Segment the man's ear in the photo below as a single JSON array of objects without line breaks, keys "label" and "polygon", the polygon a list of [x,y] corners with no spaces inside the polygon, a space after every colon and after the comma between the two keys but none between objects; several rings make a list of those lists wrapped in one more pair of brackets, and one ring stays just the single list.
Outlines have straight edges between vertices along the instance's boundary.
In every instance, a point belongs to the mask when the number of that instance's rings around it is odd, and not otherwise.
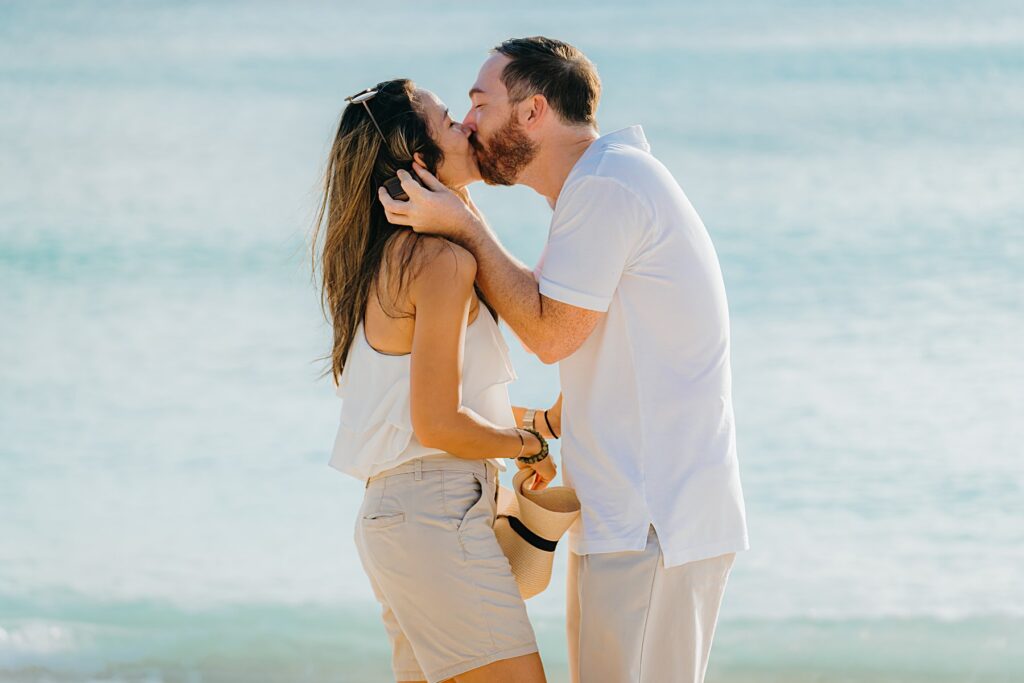
[{"label": "man's ear", "polygon": [[549,105],[546,99],[543,95],[537,94],[527,99],[520,105],[524,107],[522,114],[522,125],[526,128],[533,128],[540,124],[549,113]]}]

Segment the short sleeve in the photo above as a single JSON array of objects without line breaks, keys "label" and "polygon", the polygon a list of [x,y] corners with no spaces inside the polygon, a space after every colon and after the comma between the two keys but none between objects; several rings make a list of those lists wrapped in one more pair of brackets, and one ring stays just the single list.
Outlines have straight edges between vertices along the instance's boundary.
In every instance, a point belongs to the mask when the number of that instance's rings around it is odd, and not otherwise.
[{"label": "short sleeve", "polygon": [[572,184],[559,199],[553,217],[547,244],[534,273],[539,282],[539,291],[545,296],[577,307],[599,311],[606,311],[626,267],[632,260],[648,223],[646,212],[635,194],[616,180],[598,176],[588,176]]}]

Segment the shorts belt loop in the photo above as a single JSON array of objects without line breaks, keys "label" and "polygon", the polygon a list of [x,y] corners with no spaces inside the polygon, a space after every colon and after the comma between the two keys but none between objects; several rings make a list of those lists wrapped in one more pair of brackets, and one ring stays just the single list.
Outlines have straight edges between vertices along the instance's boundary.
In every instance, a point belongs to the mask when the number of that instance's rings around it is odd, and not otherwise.
[{"label": "shorts belt loop", "polygon": [[422,459],[418,457],[415,461],[414,480],[418,481],[422,480]]}]

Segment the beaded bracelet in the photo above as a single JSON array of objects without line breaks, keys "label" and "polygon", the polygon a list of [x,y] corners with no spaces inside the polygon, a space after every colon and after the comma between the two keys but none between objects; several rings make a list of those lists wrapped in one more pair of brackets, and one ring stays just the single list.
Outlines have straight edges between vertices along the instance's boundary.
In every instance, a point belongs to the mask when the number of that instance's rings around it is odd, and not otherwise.
[{"label": "beaded bracelet", "polygon": [[[533,464],[541,461],[549,456],[549,448],[547,442],[540,433],[535,430],[529,429],[522,429],[537,437],[541,445],[541,451],[537,454],[530,456],[522,456],[516,457],[518,461],[524,464]],[[524,449],[525,447],[525,440],[524,442]]]}]

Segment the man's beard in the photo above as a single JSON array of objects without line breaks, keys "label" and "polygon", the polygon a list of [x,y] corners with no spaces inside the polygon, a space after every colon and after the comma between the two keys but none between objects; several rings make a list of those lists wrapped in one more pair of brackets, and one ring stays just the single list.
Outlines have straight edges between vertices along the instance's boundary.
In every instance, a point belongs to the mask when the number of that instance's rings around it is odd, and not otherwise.
[{"label": "man's beard", "polygon": [[529,139],[512,116],[494,135],[489,145],[483,146],[476,134],[471,135],[470,140],[475,150],[479,169],[482,178],[486,184],[510,186],[514,185],[525,167],[531,163],[536,156],[538,145]]}]

